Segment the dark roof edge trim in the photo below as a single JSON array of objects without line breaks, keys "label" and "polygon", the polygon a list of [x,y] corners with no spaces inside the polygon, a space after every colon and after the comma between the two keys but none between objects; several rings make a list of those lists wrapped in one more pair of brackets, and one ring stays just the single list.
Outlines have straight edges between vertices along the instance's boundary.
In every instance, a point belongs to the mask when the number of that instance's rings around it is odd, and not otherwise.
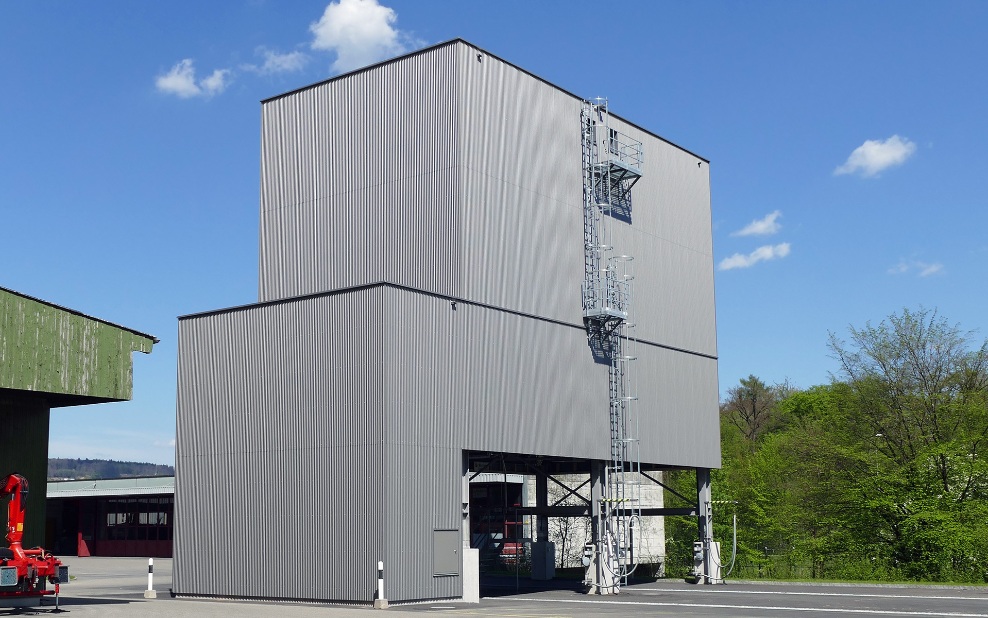
[{"label": "dark roof edge trim", "polygon": [[[262,104],[270,102],[347,77],[371,70],[458,43],[462,43],[511,67],[555,89],[581,101],[586,99],[525,69],[461,38],[454,38],[370,65],[347,72],[261,100]],[[709,165],[709,160],[617,114],[611,113],[610,115],[652,136],[667,144],[701,160]]]},{"label": "dark roof edge trim", "polygon": [[83,313],[79,311],[66,307],[4,287],[0,286],[0,291],[4,291],[23,298],[40,303],[65,312],[75,315],[143,337],[150,339],[156,344],[160,342],[158,338],[152,335],[138,331],[134,329]]},{"label": "dark roof edge trim", "polygon": [[[559,325],[584,331],[584,326],[546,317],[479,302],[423,290],[385,281],[335,290],[274,300],[179,316],[179,321],[220,315],[264,307],[303,301],[309,299],[327,297],[380,288],[389,288],[436,298],[455,303],[459,303]],[[635,342],[658,348],[713,360],[718,360],[718,356],[659,343],[636,337]]]}]

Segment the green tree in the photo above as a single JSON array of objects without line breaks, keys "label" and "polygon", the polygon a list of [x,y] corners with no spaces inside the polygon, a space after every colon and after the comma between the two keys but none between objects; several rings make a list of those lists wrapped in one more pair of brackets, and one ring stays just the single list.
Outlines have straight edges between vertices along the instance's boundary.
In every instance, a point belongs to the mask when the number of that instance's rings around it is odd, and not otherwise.
[{"label": "green tree", "polygon": [[760,379],[750,374],[747,378],[741,379],[739,385],[733,387],[728,390],[726,401],[721,404],[721,415],[735,426],[750,443],[754,443],[760,435],[773,428],[775,419],[774,413],[778,399],[777,390],[768,386]]},{"label": "green tree", "polygon": [[[772,387],[751,375],[729,391],[721,407],[722,468],[712,474],[714,500],[737,500],[737,504],[715,508],[715,537],[729,544],[732,511],[738,515],[738,569],[734,576],[805,577],[883,580],[988,581],[988,464],[984,454],[988,437],[988,344],[929,310],[906,311],[861,328],[850,327],[848,342],[830,334],[830,348],[841,367],[830,384],[799,391],[786,384]],[[696,530],[694,519],[667,520],[670,575],[681,562],[684,572]],[[691,495],[696,482],[691,473],[682,472],[666,476],[683,495]]]},{"label": "green tree", "polygon": [[863,546],[866,534],[875,540],[874,552],[904,577],[930,580],[983,579],[988,568],[988,556],[983,549],[988,526],[972,514],[979,510],[988,490],[988,464],[983,457],[988,430],[988,341],[973,344],[973,336],[929,310],[905,311],[890,316],[876,326],[869,323],[863,328],[849,327],[850,343],[830,334],[830,347],[839,363],[848,394],[847,414],[843,421],[843,440],[836,445],[848,455],[851,482],[843,500],[848,506],[847,517]]}]

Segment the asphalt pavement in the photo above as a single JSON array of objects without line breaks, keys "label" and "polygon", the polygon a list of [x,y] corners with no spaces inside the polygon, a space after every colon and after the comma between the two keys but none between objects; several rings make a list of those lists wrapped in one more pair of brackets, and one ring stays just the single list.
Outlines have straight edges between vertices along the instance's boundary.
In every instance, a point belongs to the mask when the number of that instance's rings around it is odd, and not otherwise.
[{"label": "asphalt pavement", "polygon": [[[320,604],[172,598],[168,592],[171,585],[171,559],[155,559],[155,599],[144,599],[147,582],[147,559],[128,558],[68,558],[73,581],[61,588],[59,611],[75,618],[124,616],[222,618],[248,618],[264,616],[352,618],[376,613],[398,617],[423,618],[423,613],[450,616],[494,616],[518,618],[540,618],[629,615],[642,616],[725,617],[751,618],[797,616],[809,618],[842,616],[988,618],[988,586],[889,586],[846,584],[807,584],[736,582],[714,586],[691,585],[679,580],[663,580],[626,587],[619,595],[590,596],[573,589],[572,583],[562,582],[563,589],[518,593],[505,589],[474,604],[446,601],[396,605],[386,610]],[[48,597],[41,608],[0,609],[0,616],[39,616],[55,613],[54,600]]]}]

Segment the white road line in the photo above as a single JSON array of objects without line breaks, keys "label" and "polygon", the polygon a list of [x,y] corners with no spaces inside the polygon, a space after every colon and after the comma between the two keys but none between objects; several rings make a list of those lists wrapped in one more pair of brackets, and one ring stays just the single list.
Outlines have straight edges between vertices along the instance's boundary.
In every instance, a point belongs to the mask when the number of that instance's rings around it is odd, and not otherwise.
[{"label": "white road line", "polygon": [[559,603],[582,604],[600,604],[634,606],[679,607],[714,609],[739,609],[802,612],[820,612],[846,614],[888,615],[897,616],[933,616],[951,618],[988,618],[988,614],[955,613],[912,611],[882,610],[831,608],[824,608],[738,605],[658,602],[586,600],[562,599],[544,599],[503,597],[498,600],[525,602]]},{"label": "white road line", "polygon": [[687,589],[637,588],[631,590],[636,593],[645,592],[671,592],[684,593],[691,592],[701,594],[719,594],[781,595],[822,596],[866,598],[911,599],[942,600],[988,601],[988,596],[978,597],[943,596],[903,595],[881,594],[828,593],[823,592],[781,591],[761,591],[714,589],[699,589],[695,588]]}]

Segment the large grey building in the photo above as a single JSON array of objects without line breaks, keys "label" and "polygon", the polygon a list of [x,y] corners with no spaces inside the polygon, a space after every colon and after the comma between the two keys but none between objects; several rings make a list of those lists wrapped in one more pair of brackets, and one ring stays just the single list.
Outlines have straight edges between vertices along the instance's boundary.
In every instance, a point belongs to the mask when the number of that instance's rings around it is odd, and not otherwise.
[{"label": "large grey building", "polygon": [[375,596],[378,560],[385,562],[388,600],[472,597],[475,587],[467,480],[484,469],[529,474],[585,473],[600,477],[614,458],[613,363],[588,338],[588,331],[612,318],[622,329],[634,317],[635,333],[618,329],[636,359],[621,388],[635,390],[635,455],[628,469],[698,468],[702,473],[720,465],[716,346],[708,161],[617,116],[608,115],[608,132],[641,144],[631,202],[605,214],[608,235],[595,246],[635,257],[634,299],[599,321],[588,313],[585,281],[597,265],[589,256],[585,126],[605,117],[600,108],[462,40],[454,40],[266,100],[262,104],[259,303],[179,318],[174,590],[177,594],[370,602]]}]

